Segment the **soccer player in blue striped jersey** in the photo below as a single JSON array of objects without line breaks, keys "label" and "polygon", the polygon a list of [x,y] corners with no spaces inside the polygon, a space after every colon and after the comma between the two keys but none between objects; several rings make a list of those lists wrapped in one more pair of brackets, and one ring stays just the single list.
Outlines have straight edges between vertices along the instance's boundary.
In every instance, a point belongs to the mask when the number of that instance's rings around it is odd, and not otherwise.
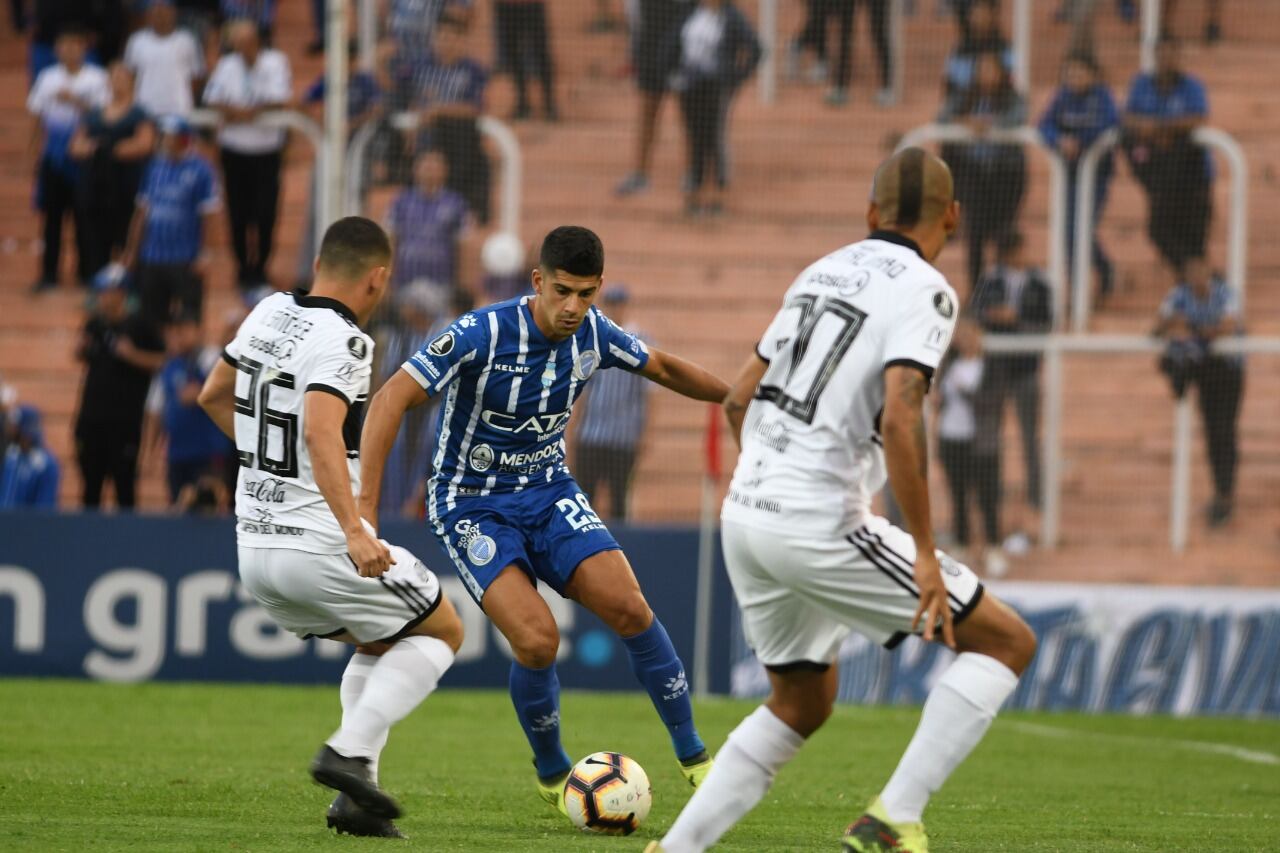
[{"label": "soccer player in blue striped jersey", "polygon": [[563,787],[572,763],[560,742],[559,685],[554,664],[560,640],[553,614],[534,586],[540,581],[593,612],[622,638],[635,672],[669,731],[684,777],[696,788],[712,765],[694,725],[685,670],[661,622],[651,610],[626,558],[565,465],[565,432],[574,402],[597,370],[616,368],[632,371],[689,398],[719,403],[729,390],[725,382],[694,364],[648,346],[610,321],[593,303],[602,289],[604,253],[599,237],[585,227],[561,226],[546,236],[532,280],[534,294],[466,313],[412,356],[374,398],[363,430],[361,512],[375,526],[383,467],[406,410],[443,394],[427,507],[430,523],[472,597],[510,642],[514,656],[509,685],[517,716],[532,748],[540,795],[563,810]]}]

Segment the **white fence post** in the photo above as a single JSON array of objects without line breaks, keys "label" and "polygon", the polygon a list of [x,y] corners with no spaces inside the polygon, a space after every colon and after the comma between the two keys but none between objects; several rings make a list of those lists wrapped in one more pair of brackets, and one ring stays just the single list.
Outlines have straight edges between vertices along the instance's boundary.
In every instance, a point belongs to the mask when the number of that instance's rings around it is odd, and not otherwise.
[{"label": "white fence post", "polygon": [[1185,394],[1175,402],[1173,433],[1169,538],[1171,550],[1176,554],[1184,553],[1187,543],[1190,500],[1191,446],[1193,427],[1192,406],[1190,394]]},{"label": "white fence post", "polygon": [[1159,40],[1161,32],[1161,0],[1143,0],[1141,11],[1140,32],[1140,68],[1143,73],[1150,73],[1154,71],[1155,65],[1155,48]]},{"label": "white fence post", "polygon": [[759,75],[759,90],[761,103],[773,104],[776,99],[778,68],[778,0],[759,0],[759,35],[763,51]]},{"label": "white fence post", "polygon": [[1025,94],[1030,93],[1031,83],[1032,14],[1031,12],[1032,0],[1017,0],[1013,5],[1013,84],[1019,91]]},{"label": "white fence post", "polygon": [[[347,0],[327,0],[326,43],[329,47],[325,55],[324,137],[322,141],[322,154],[317,161],[316,168],[319,175],[316,214],[317,233],[322,235],[324,229],[342,216],[343,177],[347,134],[348,84],[349,74],[347,45]],[[320,244],[319,239],[316,244],[317,251]]]}]

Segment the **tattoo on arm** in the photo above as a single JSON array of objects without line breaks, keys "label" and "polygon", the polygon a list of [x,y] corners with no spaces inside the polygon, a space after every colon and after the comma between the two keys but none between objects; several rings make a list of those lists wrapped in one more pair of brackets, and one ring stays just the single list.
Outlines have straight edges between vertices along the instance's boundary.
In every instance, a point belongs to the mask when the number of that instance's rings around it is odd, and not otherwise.
[{"label": "tattoo on arm", "polygon": [[914,436],[921,476],[927,479],[927,444],[922,407],[924,397],[928,388],[927,379],[916,370],[905,371],[899,389],[899,400],[918,416],[914,426]]}]

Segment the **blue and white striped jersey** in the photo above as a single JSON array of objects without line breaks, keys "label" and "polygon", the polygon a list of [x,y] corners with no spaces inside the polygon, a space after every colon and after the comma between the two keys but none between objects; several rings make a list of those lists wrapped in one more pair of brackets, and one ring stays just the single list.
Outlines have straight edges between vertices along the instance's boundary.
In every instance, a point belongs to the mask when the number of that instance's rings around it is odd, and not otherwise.
[{"label": "blue and white striped jersey", "polygon": [[650,358],[646,344],[614,324],[593,306],[573,337],[553,343],[537,327],[525,296],[479,309],[461,316],[401,366],[431,395],[446,394],[437,423],[437,448],[429,490],[429,505],[432,516],[455,508],[457,497],[518,492],[531,482],[547,482],[566,476],[564,437],[573,405],[596,370],[617,367],[639,371]]}]

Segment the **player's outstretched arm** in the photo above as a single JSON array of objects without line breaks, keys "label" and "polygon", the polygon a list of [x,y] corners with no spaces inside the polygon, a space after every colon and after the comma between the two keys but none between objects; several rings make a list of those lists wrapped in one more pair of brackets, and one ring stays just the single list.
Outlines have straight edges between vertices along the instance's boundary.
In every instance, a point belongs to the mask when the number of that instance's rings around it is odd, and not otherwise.
[{"label": "player's outstretched arm", "polygon": [[677,393],[693,399],[721,404],[730,389],[725,382],[699,366],[672,354],[651,348],[648,360],[639,371],[641,375]]},{"label": "player's outstretched arm", "polygon": [[220,358],[210,373],[197,399],[198,403],[223,433],[235,440],[234,422],[234,406],[236,369]]},{"label": "player's outstretched arm", "polygon": [[382,481],[387,460],[406,411],[427,401],[426,391],[403,370],[398,370],[372,398],[365,420],[361,437],[361,489],[359,499],[359,514],[376,527]]},{"label": "player's outstretched arm", "polygon": [[722,404],[732,434],[739,447],[741,447],[741,435],[746,412],[756,392],[757,387],[768,369],[768,363],[757,354],[753,352],[743,365]]},{"label": "player's outstretched arm", "polygon": [[305,417],[304,437],[309,453],[316,484],[347,539],[348,553],[362,577],[379,577],[391,566],[391,556],[388,548],[377,540],[364,525],[358,510],[347,465],[347,451],[342,429],[349,407],[348,401],[335,393],[316,390],[306,392],[304,399]]},{"label": "player's outstretched arm", "polygon": [[885,401],[881,427],[889,482],[916,545],[917,555],[914,572],[920,595],[919,605],[912,624],[913,630],[923,616],[925,640],[934,640],[935,627],[941,618],[942,639],[949,647],[955,647],[951,616],[933,537],[928,488],[927,449],[922,402],[928,389],[928,379],[919,368],[895,364],[885,370]]}]

